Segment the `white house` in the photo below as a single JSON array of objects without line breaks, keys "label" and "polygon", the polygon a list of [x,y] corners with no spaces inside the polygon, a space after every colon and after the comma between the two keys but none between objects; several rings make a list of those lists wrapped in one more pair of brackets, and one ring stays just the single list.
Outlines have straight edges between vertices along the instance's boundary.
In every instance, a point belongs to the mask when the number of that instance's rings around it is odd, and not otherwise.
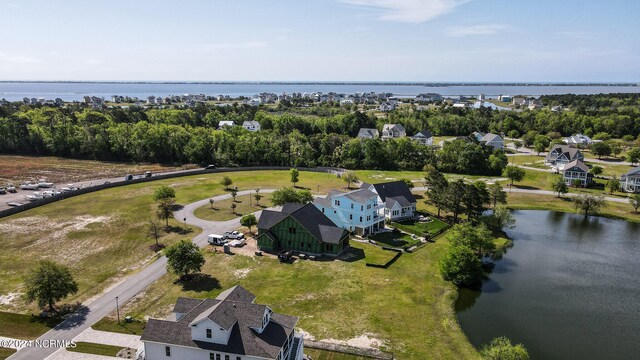
[{"label": "white house", "polygon": [[243,127],[249,131],[256,132],[261,130],[261,126],[259,122],[254,120],[252,121],[244,121],[242,125]]},{"label": "white house", "polygon": [[573,185],[576,180],[580,181],[580,186],[587,186],[591,181],[592,176],[589,172],[588,166],[581,160],[574,160],[564,166],[563,175],[564,182],[568,185]]},{"label": "white house", "polygon": [[564,139],[563,140],[567,145],[572,146],[587,146],[593,143],[593,140],[589,137],[585,135],[581,134],[576,134],[571,136]]},{"label": "white house", "polygon": [[491,133],[487,133],[482,136],[479,140],[480,143],[493,148],[495,151],[496,149],[503,150],[504,148],[504,141],[501,136]]},{"label": "white house", "polygon": [[434,145],[433,144],[433,135],[427,130],[423,130],[410,137],[413,140],[418,142],[423,145],[430,146]]},{"label": "white house", "polygon": [[218,129],[222,129],[226,127],[231,127],[235,126],[235,123],[233,121],[225,120],[221,120],[218,125]]},{"label": "white house", "polygon": [[259,97],[255,97],[251,99],[246,101],[246,105],[247,104],[251,106],[257,106],[261,104],[262,102],[260,98]]},{"label": "white house", "polygon": [[384,124],[382,132],[382,140],[383,140],[406,137],[406,131],[404,127],[402,125],[398,124]]},{"label": "white house", "polygon": [[379,107],[379,110],[385,112],[391,111],[396,109],[397,103],[396,101],[384,101],[386,102],[382,102]]},{"label": "white house", "polygon": [[416,101],[421,102],[434,102],[443,101],[443,97],[439,94],[435,93],[428,93],[424,94],[418,94],[416,97]]},{"label": "white house", "polygon": [[376,232],[380,229],[384,228],[384,204],[379,198],[378,194],[366,189],[360,189],[347,192],[331,191],[325,198],[319,197],[314,200],[314,205],[334,223],[339,227],[353,232],[358,235],[364,236]]},{"label": "white house", "polygon": [[560,169],[564,168],[565,165],[575,160],[579,160],[583,161],[584,157],[580,150],[576,148],[573,148],[567,145],[554,145],[545,158],[545,165],[557,167]]},{"label": "white house", "polygon": [[413,218],[415,214],[417,201],[404,181],[396,181],[387,183],[371,184],[363,183],[360,189],[366,189],[375,193],[378,195],[378,203],[384,203],[384,212],[385,218],[394,221],[410,218]]},{"label": "white house", "polygon": [[379,133],[377,129],[373,128],[361,128],[358,133],[357,137],[359,138],[370,139],[375,139],[379,137]]},{"label": "white house", "polygon": [[226,290],[214,299],[206,299],[178,298],[172,313],[166,320],[149,319],[141,338],[144,348],[139,352],[140,358],[148,360],[188,359],[239,360],[261,360],[265,359],[284,360],[303,360],[304,338],[293,330],[299,318],[273,312],[268,306],[254,303],[255,295],[238,285]]},{"label": "white house", "polygon": [[626,174],[622,175],[620,179],[621,187],[624,191],[632,193],[640,193],[640,167],[636,167],[628,171]]}]

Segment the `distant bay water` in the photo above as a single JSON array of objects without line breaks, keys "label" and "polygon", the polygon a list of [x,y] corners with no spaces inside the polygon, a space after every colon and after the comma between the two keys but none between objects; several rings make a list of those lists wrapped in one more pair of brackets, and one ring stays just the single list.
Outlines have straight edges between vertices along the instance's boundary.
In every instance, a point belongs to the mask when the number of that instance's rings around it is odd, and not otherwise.
[{"label": "distant bay water", "polygon": [[213,96],[220,95],[228,95],[232,97],[244,96],[249,97],[265,92],[280,94],[285,93],[310,93],[314,92],[352,94],[362,92],[391,93],[397,96],[411,97],[421,93],[438,93],[444,96],[476,96],[482,93],[491,99],[501,95],[518,95],[535,96],[560,94],[640,93],[640,84],[522,84],[406,83],[352,82],[211,82],[203,83],[187,82],[183,83],[171,82],[0,82],[0,97],[10,101],[22,100],[24,97],[53,99],[60,98],[66,101],[82,100],[83,96],[96,96],[108,99],[113,95],[136,97],[143,99],[151,95],[165,97],[169,95],[202,94]]}]

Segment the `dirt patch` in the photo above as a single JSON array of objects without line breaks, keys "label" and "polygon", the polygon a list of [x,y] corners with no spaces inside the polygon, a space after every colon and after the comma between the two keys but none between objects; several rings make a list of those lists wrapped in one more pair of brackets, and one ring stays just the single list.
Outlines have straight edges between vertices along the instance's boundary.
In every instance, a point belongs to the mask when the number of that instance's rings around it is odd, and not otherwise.
[{"label": "dirt patch", "polygon": [[383,341],[377,338],[373,337],[375,335],[366,333],[351,339],[346,340],[326,339],[320,341],[322,342],[331,343],[341,345],[345,345],[358,348],[373,349],[377,349],[385,343]]},{"label": "dirt patch", "polygon": [[234,275],[239,279],[241,279],[245,277],[250,273],[252,269],[248,268],[244,268],[246,269],[239,269],[234,271]]},{"label": "dirt patch", "polygon": [[305,339],[313,341],[315,340],[315,337],[311,334],[302,329],[298,329],[297,332],[301,333],[304,337]]},{"label": "dirt patch", "polygon": [[12,292],[13,293],[9,293],[6,295],[0,295],[0,305],[10,306],[15,301],[13,300],[19,299],[21,295],[20,293]]}]

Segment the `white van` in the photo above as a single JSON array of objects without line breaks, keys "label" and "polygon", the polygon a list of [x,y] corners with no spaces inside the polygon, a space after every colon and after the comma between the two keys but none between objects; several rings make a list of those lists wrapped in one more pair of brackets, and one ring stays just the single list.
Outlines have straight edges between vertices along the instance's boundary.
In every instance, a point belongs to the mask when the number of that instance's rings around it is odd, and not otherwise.
[{"label": "white van", "polygon": [[222,245],[226,243],[227,241],[224,236],[215,234],[209,234],[208,237],[208,243],[212,245]]}]

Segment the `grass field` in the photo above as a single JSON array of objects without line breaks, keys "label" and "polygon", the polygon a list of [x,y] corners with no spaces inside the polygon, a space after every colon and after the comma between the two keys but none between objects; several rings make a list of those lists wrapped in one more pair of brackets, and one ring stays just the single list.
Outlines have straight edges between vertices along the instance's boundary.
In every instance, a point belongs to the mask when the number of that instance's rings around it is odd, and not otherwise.
[{"label": "grass field", "polygon": [[75,348],[70,347],[66,349],[69,351],[90,354],[107,356],[114,357],[124,347],[84,342],[78,342]]},{"label": "grass field", "polygon": [[30,315],[5,312],[0,312],[0,336],[29,340],[37,338],[48,331],[59,323],[59,320],[48,319],[44,319]]},{"label": "grass field", "polygon": [[[14,354],[17,351],[14,349],[0,347],[0,360],[3,360]],[[338,359],[336,358],[325,358],[328,359]],[[349,358],[344,358],[347,359]]]},{"label": "grass field", "polygon": [[260,206],[255,206],[255,200],[252,195],[237,196],[235,201],[236,207],[232,213],[231,205],[233,201],[232,199],[228,199],[216,202],[214,202],[213,206],[207,205],[201,207],[195,210],[194,215],[199,218],[214,221],[225,221],[240,217],[246,214],[262,210],[265,208],[272,206],[270,199],[271,194],[261,194],[264,196],[260,201]]},{"label": "grass field", "polygon": [[443,229],[447,227],[448,225],[442,221],[432,216],[432,221],[428,222],[422,222],[414,220],[406,220],[398,223],[400,226],[400,230],[407,231],[419,236],[424,236],[425,233],[434,234]]},{"label": "grass field", "polygon": [[146,323],[142,321],[136,320],[130,323],[124,322],[124,316],[129,315],[127,314],[121,313],[121,322],[118,324],[117,319],[106,317],[96,323],[91,327],[95,330],[105,331],[118,333],[134,335],[141,335],[144,330]]},{"label": "grass field", "polygon": [[312,349],[305,347],[304,352],[305,354],[310,355],[313,360],[370,360],[371,358],[353,355],[343,354],[335,352],[320,350]]},{"label": "grass field", "polygon": [[78,160],[54,157],[37,157],[0,155],[0,185],[7,183],[13,183],[17,185],[24,181],[44,178],[58,184],[63,184],[81,181],[122,176],[129,174],[142,174],[147,171],[157,172],[175,170],[194,166],[173,167],[156,164],[140,164],[105,162],[86,160]]}]

